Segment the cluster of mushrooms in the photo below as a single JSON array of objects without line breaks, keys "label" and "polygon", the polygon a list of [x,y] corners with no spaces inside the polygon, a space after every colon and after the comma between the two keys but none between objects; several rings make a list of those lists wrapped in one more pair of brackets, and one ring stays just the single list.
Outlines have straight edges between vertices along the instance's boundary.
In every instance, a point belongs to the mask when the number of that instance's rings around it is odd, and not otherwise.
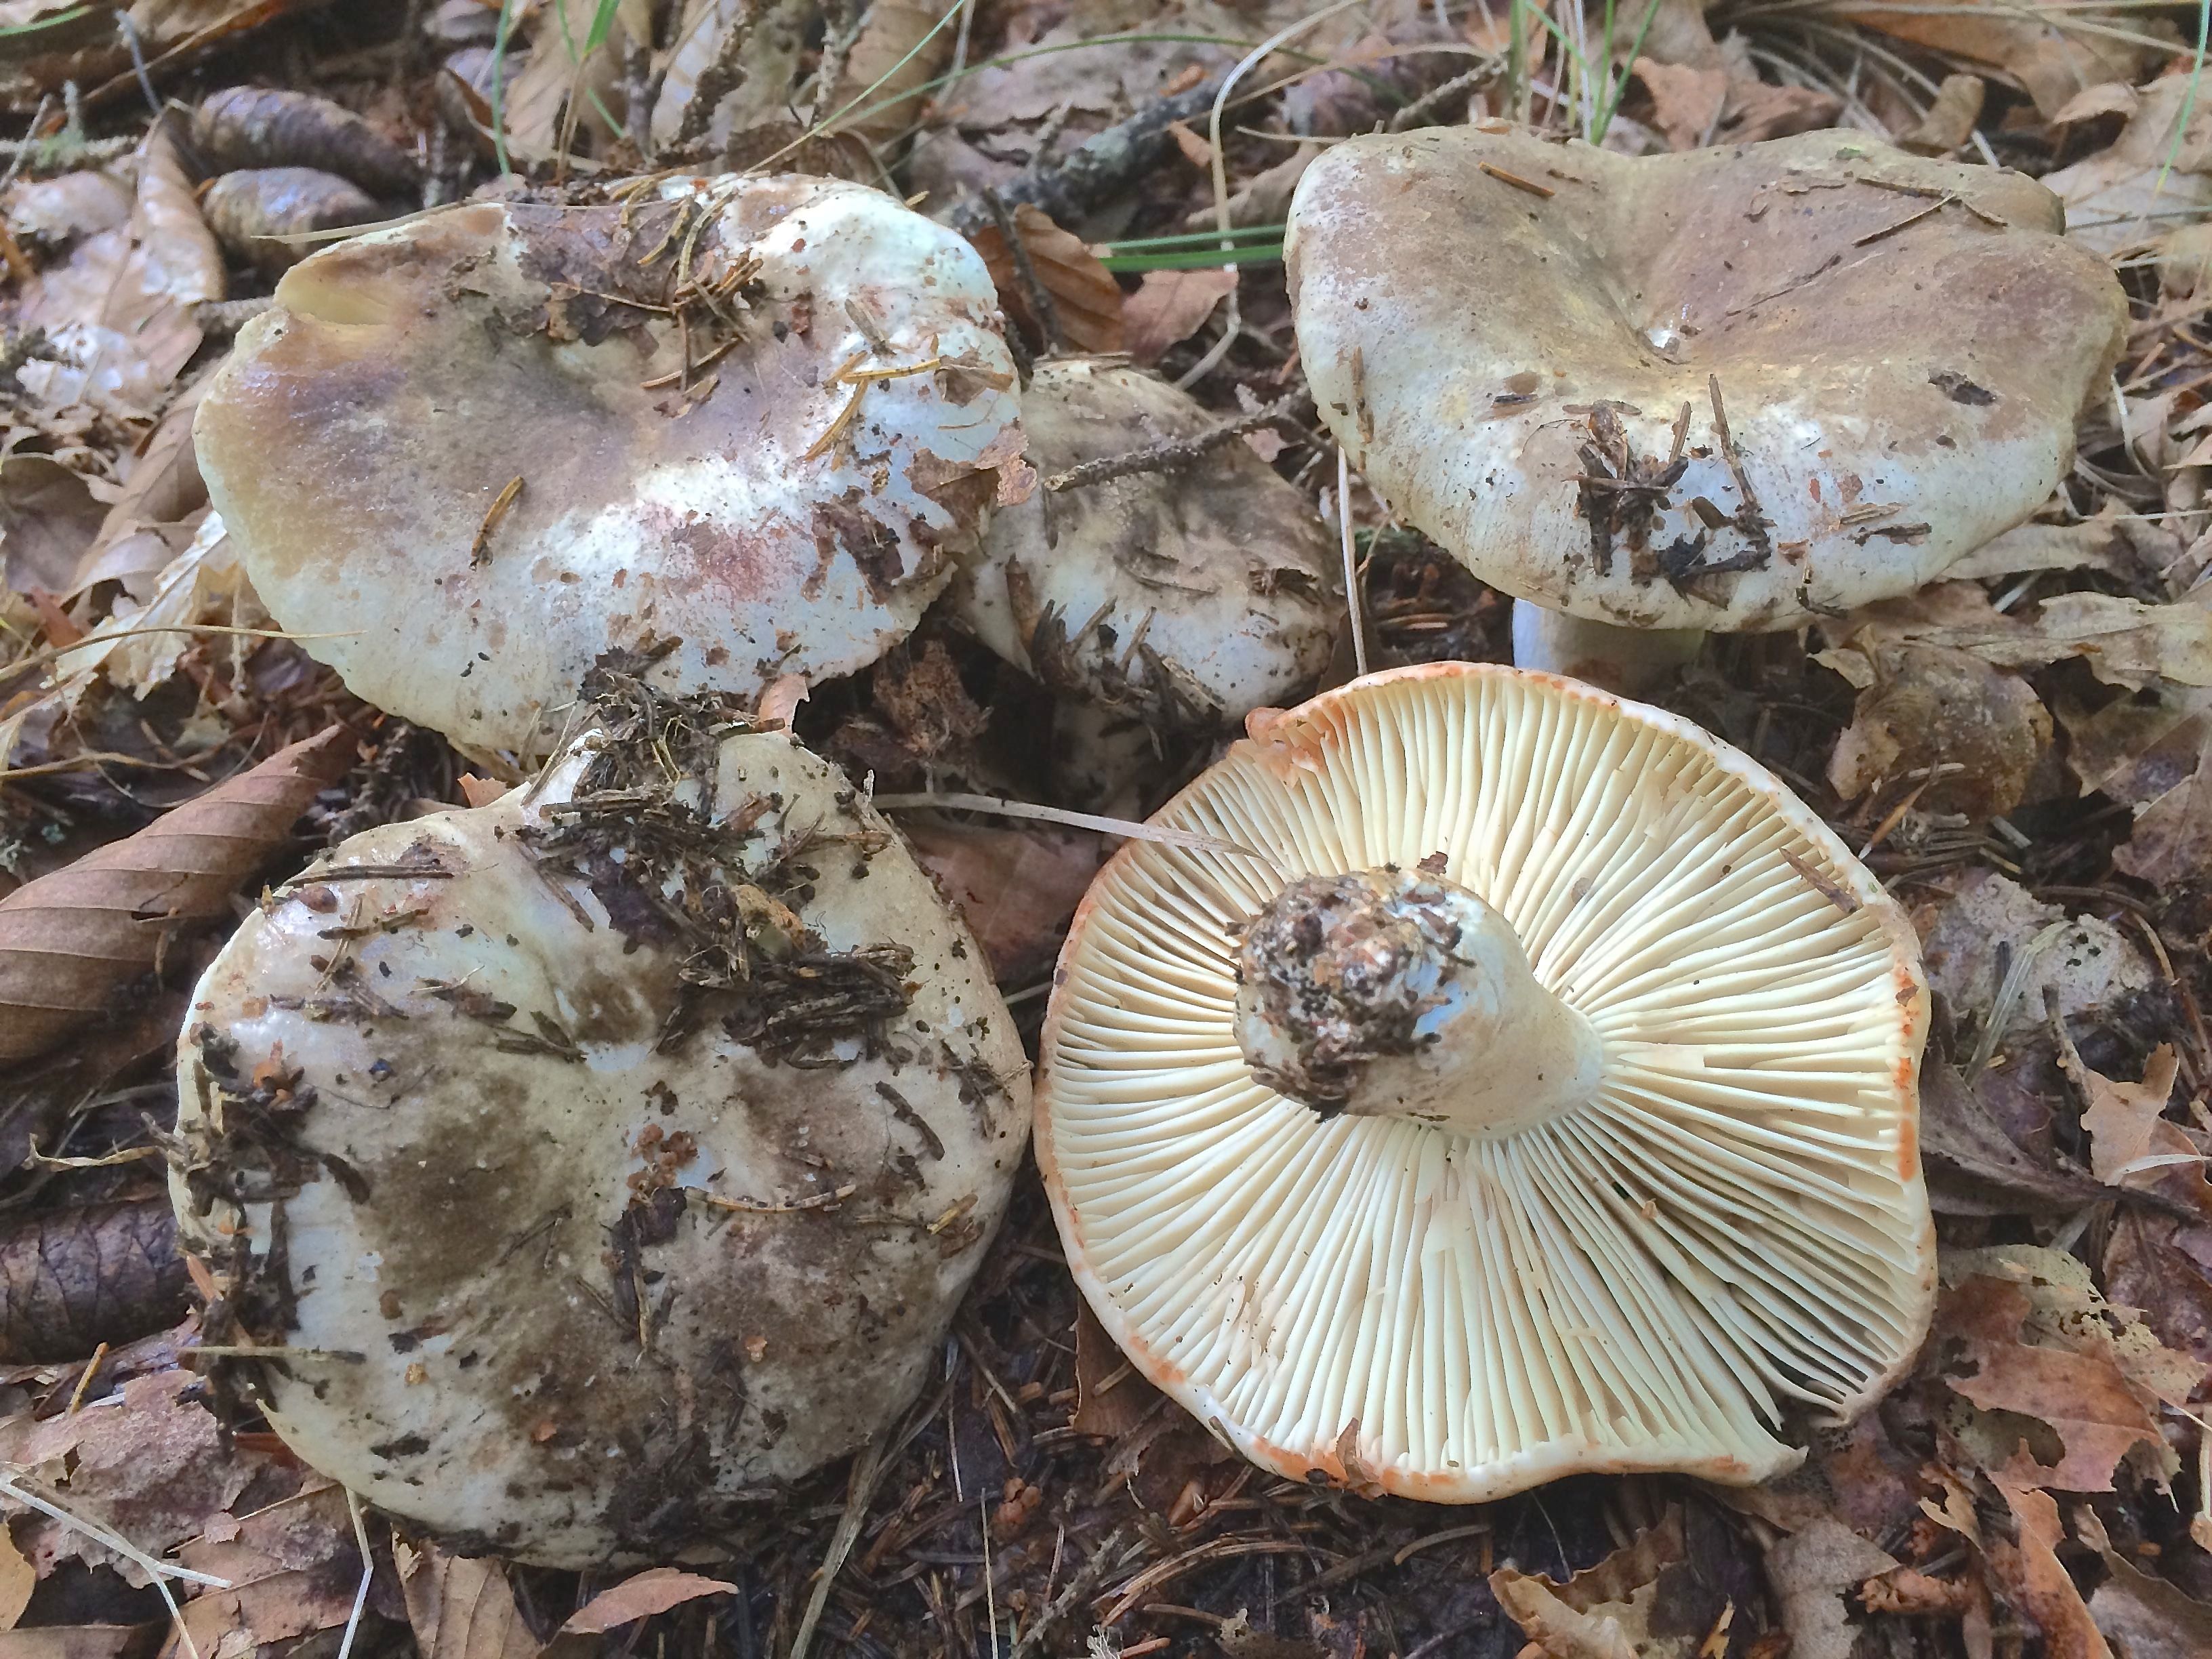
[{"label": "cluster of mushrooms", "polygon": [[[1863,1410],[1911,1359],[1928,1323],[1936,1261],[1915,1139],[1927,995],[1910,925],[1834,834],[1756,763],[1681,720],[1620,698],[1711,630],[1786,629],[1917,586],[2042,504],[2069,462],[2073,420],[2115,360],[2124,308],[2105,264],[2063,241],[2055,198],[2015,175],[1915,158],[1847,133],[1635,161],[1521,132],[1458,128],[1351,140],[1312,164],[1294,201],[1287,253],[1299,349],[1324,422],[1385,503],[1516,599],[1516,667],[1447,663],[1374,674],[1315,695],[1346,614],[1330,537],[1303,495],[1239,444],[1187,469],[1054,493],[1036,477],[1208,422],[1183,395],[1114,359],[1044,362],[1022,383],[981,259],[957,235],[866,186],[798,175],[657,179],[597,208],[467,203],[323,251],[289,270],[200,407],[196,436],[213,500],[267,608],[362,697],[524,780],[495,800],[368,830],[270,896],[208,969],[183,1031],[173,1191],[185,1235],[222,1292],[210,1327],[273,1427],[303,1459],[397,1516],[470,1547],[553,1565],[660,1559],[712,1548],[743,1510],[882,1433],[915,1396],[1008,1201],[1029,1134],[1081,1291],[1135,1366],[1248,1459],[1294,1478],[1449,1503],[1487,1500],[1576,1470],[1674,1470],[1750,1483],[1796,1463],[1808,1425]],[[933,612],[1048,689],[1070,793],[1106,799],[1143,778],[1152,732],[1241,737],[1110,860],[1075,916],[1031,1066],[975,939],[866,790],[790,734],[792,691],[871,665]]]}]

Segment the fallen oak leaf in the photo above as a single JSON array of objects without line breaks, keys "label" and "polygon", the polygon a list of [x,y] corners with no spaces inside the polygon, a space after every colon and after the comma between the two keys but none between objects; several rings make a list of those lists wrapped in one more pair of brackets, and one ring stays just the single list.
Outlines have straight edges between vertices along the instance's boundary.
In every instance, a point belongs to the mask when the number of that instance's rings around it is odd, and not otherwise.
[{"label": "fallen oak leaf", "polygon": [[106,1013],[113,993],[160,963],[170,939],[182,928],[224,918],[237,886],[288,840],[293,825],[318,792],[343,775],[352,757],[353,734],[336,725],[317,736],[295,744],[131,836],[0,897],[0,1060],[25,1060]]},{"label": "fallen oak leaf", "polygon": [[[1124,349],[1123,298],[1118,283],[1081,239],[1060,227],[1040,208],[1025,203],[1012,209],[1011,222],[1036,279],[1055,314],[1060,338],[1069,348],[1085,353],[1112,354]],[[1008,320],[1050,346],[1042,320],[1036,318],[1012,251],[996,224],[987,224],[969,237],[989,270]]]},{"label": "fallen oak leaf", "polygon": [[2138,1083],[2115,1081],[2087,1066],[2069,1043],[2060,1054],[2061,1065],[2088,1100],[2081,1121],[2092,1139],[2092,1167],[2099,1179],[2113,1184],[2143,1185],[2161,1180],[2167,1170],[2180,1165],[2203,1166],[2203,1158],[2182,1131],[2162,1117],[2179,1072],[2178,1055],[2171,1044],[2160,1044],[2147,1060],[2143,1079]]},{"label": "fallen oak leaf", "polygon": [[1238,272],[1232,269],[1203,268],[1182,270],[1156,270],[1145,273],[1138,289],[1124,299],[1122,311],[1127,350],[1137,363],[1154,364],[1169,347],[1181,343],[1200,329],[1221,301],[1238,286]]},{"label": "fallen oak leaf", "polygon": [[672,1568],[662,1567],[646,1570],[595,1595],[562,1626],[562,1634],[599,1634],[705,1595],[737,1592],[736,1584]]}]

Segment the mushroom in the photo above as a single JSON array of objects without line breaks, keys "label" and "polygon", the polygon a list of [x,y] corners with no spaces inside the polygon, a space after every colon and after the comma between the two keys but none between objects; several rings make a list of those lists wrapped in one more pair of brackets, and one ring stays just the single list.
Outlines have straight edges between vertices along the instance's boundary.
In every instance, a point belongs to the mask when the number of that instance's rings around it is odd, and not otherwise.
[{"label": "mushroom", "polygon": [[477,1549],[570,1568],[670,1555],[713,1540],[749,1503],[867,1442],[916,1395],[1006,1203],[1022,1152],[1028,1093],[1024,1054],[982,953],[896,835],[836,770],[781,732],[753,731],[709,703],[635,702],[570,746],[543,786],[356,836],[251,915],[198,982],[179,1053],[182,1103],[172,1187],[185,1241],[213,1270],[236,1331],[210,1341],[269,1358],[246,1373],[274,1429],[305,1462],[393,1513]]},{"label": "mushroom", "polygon": [[986,267],[966,242],[877,191],[842,181],[790,176],[672,179],[605,206],[468,203],[329,249],[289,271],[200,405],[195,435],[210,492],[269,610],[362,697],[478,751],[550,750],[584,674],[602,652],[678,639],[653,672],[664,688],[754,694],[783,673],[818,679],[865,665],[907,634],[975,544],[1000,465],[1020,450],[1013,374]]},{"label": "mushroom", "polygon": [[1443,1502],[1486,1501],[1575,1471],[1676,1470],[1747,1484],[1795,1465],[1802,1419],[1856,1414],[1909,1364],[1929,1321],[1936,1244],[1917,1153],[1917,1073],[1929,1006],[1911,927],[1818,817],[1748,758],[1678,718],[1552,675],[1447,662],[1387,672],[1266,715],[1155,820],[1213,838],[1215,848],[1131,842],[1093,884],[1065,947],[1042,1038],[1035,1145],[1071,1267],[1091,1305],[1134,1365],[1248,1458],[1284,1475]]},{"label": "mushroom", "polygon": [[2021,174],[1911,156],[1858,133],[1831,132],[1638,159],[1520,131],[1454,129],[1355,138],[1320,155],[1302,178],[1288,218],[1287,258],[1298,344],[1323,420],[1390,507],[1516,600],[1516,661],[1648,679],[1710,631],[1775,631],[1915,588],[2039,507],[2068,471],[2076,412],[2104,387],[2123,342],[2125,302],[2106,262],[2063,240],[2060,203]]},{"label": "mushroom", "polygon": [[[1056,732],[1066,778],[1079,796],[1097,801],[1154,760],[1152,732],[1211,733],[1312,686],[1327,665],[1344,612],[1337,550],[1309,500],[1240,442],[1230,441],[1172,469],[1146,471],[1062,489],[1042,489],[992,515],[980,563],[957,577],[945,601],[953,620],[1001,658],[1036,678],[1063,702]],[[1048,477],[1115,456],[1196,438],[1216,430],[1218,421],[1175,386],[1112,359],[1075,358],[1039,363],[1020,403],[1030,464]]]}]

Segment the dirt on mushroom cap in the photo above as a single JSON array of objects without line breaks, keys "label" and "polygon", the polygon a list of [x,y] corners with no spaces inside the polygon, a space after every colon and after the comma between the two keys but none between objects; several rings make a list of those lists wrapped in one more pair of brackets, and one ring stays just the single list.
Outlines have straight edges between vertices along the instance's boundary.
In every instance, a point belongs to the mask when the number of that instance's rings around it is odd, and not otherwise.
[{"label": "dirt on mushroom cap", "polygon": [[[227,1278],[230,1340],[307,1351],[257,1372],[270,1419],[305,1459],[392,1511],[491,1552],[572,1566],[667,1554],[711,1540],[739,1507],[860,1444],[911,1399],[1004,1208],[1021,1153],[1028,1083],[1020,1048],[981,954],[896,837],[832,769],[780,733],[747,733],[660,703],[653,724],[563,763],[546,789],[356,836],[252,916],[201,981],[181,1048],[180,1161],[173,1180],[186,1239]],[[671,755],[712,790],[668,779]]]},{"label": "dirt on mushroom cap", "polygon": [[1514,596],[1595,620],[1647,628],[1768,631],[1911,588],[2039,507],[2070,462],[2075,414],[2103,384],[2120,345],[2125,305],[2105,264],[2062,240],[2057,200],[2021,175],[1910,157],[1862,134],[1836,132],[1638,160],[1517,132],[1455,129],[1354,139],[1322,155],[1304,176],[1291,211],[1287,256],[1301,349],[1322,417],[1391,505]]},{"label": "dirt on mushroom cap", "polygon": [[863,665],[908,631],[975,538],[1000,465],[1019,450],[1012,373],[982,262],[956,236],[863,185],[785,177],[666,180],[659,197],[592,207],[466,204],[325,252],[289,272],[204,403],[196,429],[203,470],[264,602],[367,699],[477,749],[544,749],[587,668],[602,651],[677,635],[663,683],[751,694],[783,672],[822,677]]}]

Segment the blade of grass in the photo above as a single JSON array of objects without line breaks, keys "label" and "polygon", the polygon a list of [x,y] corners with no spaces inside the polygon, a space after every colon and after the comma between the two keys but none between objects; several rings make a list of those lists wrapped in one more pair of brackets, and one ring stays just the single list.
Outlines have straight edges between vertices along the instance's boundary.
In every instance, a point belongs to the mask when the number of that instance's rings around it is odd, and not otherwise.
[{"label": "blade of grass", "polygon": [[1625,94],[1631,68],[1639,55],[1659,8],[1659,0],[1650,0],[1627,54],[1627,62],[1614,76],[1611,65],[1612,19],[1611,0],[1607,3],[1607,33],[1608,93],[1595,119],[1589,141],[1594,144],[1601,143]]},{"label": "blade of grass", "polygon": [[1268,246],[1223,250],[1194,249],[1179,252],[1102,257],[1101,263],[1109,272],[1139,273],[1146,271],[1216,269],[1227,265],[1265,264],[1279,262],[1284,257],[1283,245],[1279,242]]},{"label": "blade of grass", "polygon": [[0,39],[22,36],[64,26],[85,17],[94,9],[92,5],[87,4],[45,18],[25,23],[0,27]]},{"label": "blade of grass", "polygon": [[491,131],[497,168],[502,176],[511,176],[512,169],[507,147],[504,120],[507,60],[518,7],[518,0],[502,0],[494,38],[489,97]]},{"label": "blade of grass", "polygon": [[[1114,256],[1193,247],[1207,248],[1218,247],[1224,233],[1211,230],[1117,240],[1099,245]],[[1279,224],[1235,228],[1226,234],[1230,240],[1245,241],[1265,240],[1280,241],[1286,231],[1286,225]]]}]

